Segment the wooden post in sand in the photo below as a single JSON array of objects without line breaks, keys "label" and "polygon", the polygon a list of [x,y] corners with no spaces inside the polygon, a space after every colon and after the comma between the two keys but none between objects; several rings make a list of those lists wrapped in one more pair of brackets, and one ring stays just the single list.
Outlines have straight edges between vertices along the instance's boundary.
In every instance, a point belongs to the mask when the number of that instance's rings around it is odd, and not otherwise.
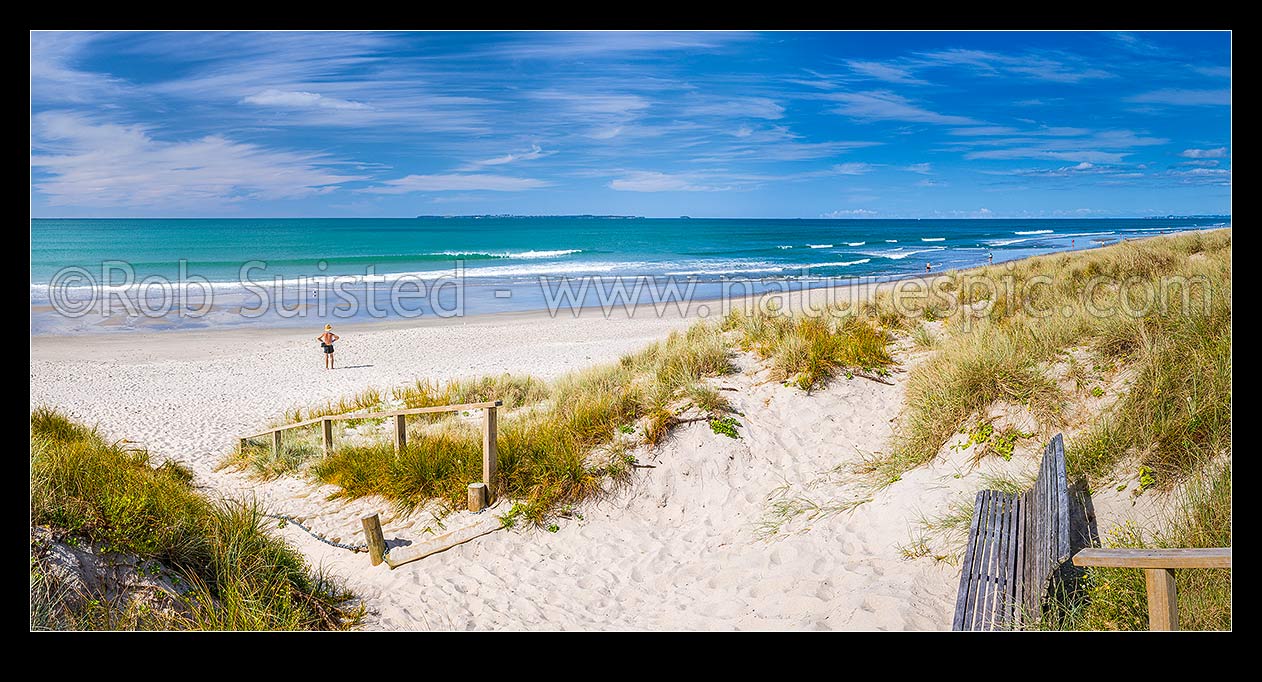
[{"label": "wooden post in sand", "polygon": [[494,503],[497,480],[497,406],[484,407],[484,430],[482,480],[486,488],[486,505]]},{"label": "wooden post in sand", "polygon": [[399,414],[394,417],[394,446],[396,453],[402,451],[406,444],[406,415]]},{"label": "wooden post in sand", "polygon": [[272,432],[272,453],[273,457],[278,457],[281,449],[281,430],[276,430]]},{"label": "wooden post in sand", "polygon": [[371,564],[375,566],[382,563],[386,551],[384,538],[378,514],[365,515],[361,520],[368,546]]},{"label": "wooden post in sand", "polygon": [[468,485],[468,510],[473,513],[481,512],[487,505],[487,488],[485,484],[481,482],[475,482]]},{"label": "wooden post in sand", "polygon": [[331,454],[333,450],[333,444],[332,419],[324,419],[321,421],[322,433],[322,447],[323,455],[327,456]]},{"label": "wooden post in sand", "polygon": [[238,454],[244,454],[245,450],[247,446],[247,439],[243,438],[239,440],[239,447]]}]

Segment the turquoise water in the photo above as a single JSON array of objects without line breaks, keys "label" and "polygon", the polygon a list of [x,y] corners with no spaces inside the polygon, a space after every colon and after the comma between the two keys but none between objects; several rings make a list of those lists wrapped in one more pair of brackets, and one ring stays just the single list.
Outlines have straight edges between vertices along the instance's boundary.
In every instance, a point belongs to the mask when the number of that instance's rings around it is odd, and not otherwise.
[{"label": "turquoise water", "polygon": [[[734,278],[769,281],[909,275],[924,272],[927,262],[937,271],[984,264],[991,253],[996,262],[1054,251],[1095,247],[1121,239],[1230,223],[1224,219],[911,220],[780,220],[545,217],[370,219],[38,219],[31,222],[31,296],[34,332],[86,329],[101,318],[68,324],[39,308],[50,301],[49,283],[67,266],[83,267],[94,279],[71,282],[72,288],[103,284],[102,264],[120,260],[107,283],[127,289],[127,266],[133,284],[152,276],[177,278],[183,259],[187,274],[208,280],[218,303],[247,298],[241,275],[243,263],[259,261],[249,275],[256,281],[282,277],[284,287],[312,289],[308,297],[326,298],[319,284],[337,276],[352,282],[452,278],[460,264],[466,288],[482,294],[466,296],[464,314],[545,308],[540,282],[565,277],[666,277],[697,283],[696,296],[715,295],[718,282]],[[262,316],[249,324],[285,324],[288,318]],[[166,324],[196,326],[210,323],[205,319]]]}]

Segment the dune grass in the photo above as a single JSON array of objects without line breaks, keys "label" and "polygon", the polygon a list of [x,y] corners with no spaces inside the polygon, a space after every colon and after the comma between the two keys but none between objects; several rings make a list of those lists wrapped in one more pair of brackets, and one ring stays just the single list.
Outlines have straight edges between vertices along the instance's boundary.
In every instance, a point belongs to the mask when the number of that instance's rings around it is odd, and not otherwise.
[{"label": "dune grass", "polygon": [[[866,471],[879,486],[894,482],[904,472],[932,460],[948,440],[967,422],[980,420],[997,402],[1025,407],[1045,434],[1062,427],[1068,397],[1047,369],[1071,347],[1087,346],[1098,363],[1132,368],[1136,378],[1120,404],[1089,436],[1077,438],[1066,451],[1071,475],[1101,475],[1131,453],[1170,481],[1193,471],[1197,451],[1221,452],[1230,448],[1230,256],[1230,229],[1128,242],[1085,252],[1054,254],[942,277],[937,299],[947,301],[943,332],[936,340],[938,351],[909,376],[906,413],[890,452],[869,462]],[[892,296],[878,302],[879,315],[896,316]],[[1145,292],[1166,292],[1158,301],[1144,310]]]},{"label": "dune grass", "polygon": [[107,552],[121,553],[159,562],[194,588],[183,598],[182,613],[113,614],[96,599],[88,601],[92,608],[75,610],[63,590],[32,558],[31,592],[33,629],[107,629],[290,630],[341,629],[352,625],[358,613],[346,607],[351,595],[324,573],[313,572],[298,552],[262,530],[260,510],[254,506],[225,501],[211,501],[197,494],[191,485],[191,472],[170,462],[154,468],[146,452],[130,450],[105,441],[96,431],[73,422],[52,409],[38,408],[31,413],[31,521]]},{"label": "dune grass", "polygon": [[772,379],[809,391],[821,387],[840,373],[884,376],[894,361],[888,350],[889,333],[867,318],[852,314],[841,314],[838,308],[824,309],[813,315],[776,314],[779,310],[773,305],[770,311],[733,309],[723,320],[723,328],[737,332],[737,342],[743,349],[752,351],[768,363]]},{"label": "dune grass", "polygon": [[[717,433],[740,435],[722,416],[732,408],[722,394],[704,380],[731,372],[733,345],[752,349],[771,362],[774,378],[810,391],[843,371],[882,376],[893,361],[886,347],[890,336],[872,321],[856,315],[812,317],[781,315],[775,309],[748,314],[732,314],[717,324],[705,320],[618,361],[571,373],[547,384],[532,378],[507,376],[435,384],[430,381],[391,391],[367,391],[349,399],[285,415],[291,423],[326,414],[503,399],[498,435],[498,495],[517,500],[507,522],[522,518],[541,526],[556,512],[626,479],[636,461],[631,451],[637,444],[657,445],[683,420],[708,420]],[[466,420],[432,420],[422,429],[411,431],[406,447],[399,453],[385,440],[342,446],[325,458],[310,463],[309,471],[317,480],[340,487],[336,495],[351,498],[380,495],[405,514],[433,500],[445,511],[464,506],[468,483],[481,479],[481,434],[479,426]],[[225,462],[267,477],[296,471],[314,456],[314,445],[308,436],[287,434],[279,456],[272,456],[269,444],[251,444]]]},{"label": "dune grass", "polygon": [[[540,525],[557,509],[580,501],[625,478],[634,463],[628,429],[649,445],[659,443],[690,407],[713,415],[729,409],[725,400],[703,380],[732,371],[730,352],[715,325],[703,322],[613,363],[567,374],[546,387],[534,380],[513,382],[519,390],[512,406],[528,405],[533,409],[505,410],[498,427],[498,495],[519,501],[510,514]],[[465,504],[468,483],[481,479],[482,436],[478,427],[466,422],[452,421],[431,427],[397,454],[388,442],[340,448],[311,467],[315,478],[341,487],[339,495],[352,498],[379,494],[405,513],[432,499],[452,509]],[[486,392],[460,394],[485,399],[504,396]]]},{"label": "dune grass", "polygon": [[542,402],[548,397],[548,385],[535,377],[506,374],[502,375],[437,382],[430,380],[419,380],[411,386],[398,387],[387,392],[371,388],[351,397],[310,408],[291,410],[285,414],[284,422],[293,423],[324,416],[366,411],[383,411],[389,409],[405,409],[502,400],[506,410]]},{"label": "dune grass", "polygon": [[[1112,546],[1200,547],[1231,546],[1231,229],[1126,242],[1085,252],[1054,254],[938,278],[940,301],[913,311],[896,310],[896,296],[877,300],[874,314],[911,320],[931,318],[946,320],[934,343],[938,350],[909,376],[905,413],[890,451],[864,462],[863,471],[877,487],[897,481],[903,472],[931,461],[954,434],[986,421],[987,412],[1001,403],[1026,409],[1045,437],[1066,426],[1065,405],[1076,394],[1105,395],[1098,385],[1092,388],[1085,364],[1128,378],[1116,402],[1066,441],[1068,475],[1097,487],[1140,466],[1153,488],[1177,491],[1170,518],[1150,532],[1128,527],[1104,529]],[[1054,629],[1143,629],[1148,626],[1142,572],[1119,569],[1087,570],[1082,590],[1060,605],[1042,626]],[[1183,629],[1230,628],[1230,571],[1177,571]],[[922,530],[905,550],[910,557],[929,554],[929,539],[945,530],[962,543],[961,525],[972,515],[954,507],[941,519],[922,520]],[[1067,352],[1072,348],[1087,349],[1086,363]],[[1050,369],[1058,364],[1065,368],[1061,377]]]}]

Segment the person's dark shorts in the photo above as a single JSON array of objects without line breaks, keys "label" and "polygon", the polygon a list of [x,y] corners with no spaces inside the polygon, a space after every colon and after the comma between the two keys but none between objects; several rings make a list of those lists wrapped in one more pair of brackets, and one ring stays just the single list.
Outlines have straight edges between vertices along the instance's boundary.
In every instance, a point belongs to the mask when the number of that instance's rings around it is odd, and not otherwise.
[{"label": "person's dark shorts", "polygon": [[325,354],[330,354],[334,353],[334,349],[333,345],[329,344],[322,344],[323,349]]}]

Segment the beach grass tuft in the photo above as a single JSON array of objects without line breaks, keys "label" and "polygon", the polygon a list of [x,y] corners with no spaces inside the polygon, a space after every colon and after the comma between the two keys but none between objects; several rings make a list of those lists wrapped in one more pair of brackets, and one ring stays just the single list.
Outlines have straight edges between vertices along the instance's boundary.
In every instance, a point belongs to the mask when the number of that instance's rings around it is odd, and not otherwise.
[{"label": "beach grass tuft", "polygon": [[91,543],[98,553],[127,555],[159,564],[192,588],[182,595],[179,610],[116,610],[100,595],[85,595],[75,600],[33,553],[31,572],[32,629],[302,630],[347,628],[357,620],[360,611],[347,607],[351,595],[327,574],[310,569],[299,552],[262,530],[263,516],[257,505],[206,499],[193,490],[191,472],[171,461],[154,467],[147,452],[107,442],[97,432],[72,421],[52,409],[40,407],[31,412],[31,523],[51,528],[74,542]]}]

